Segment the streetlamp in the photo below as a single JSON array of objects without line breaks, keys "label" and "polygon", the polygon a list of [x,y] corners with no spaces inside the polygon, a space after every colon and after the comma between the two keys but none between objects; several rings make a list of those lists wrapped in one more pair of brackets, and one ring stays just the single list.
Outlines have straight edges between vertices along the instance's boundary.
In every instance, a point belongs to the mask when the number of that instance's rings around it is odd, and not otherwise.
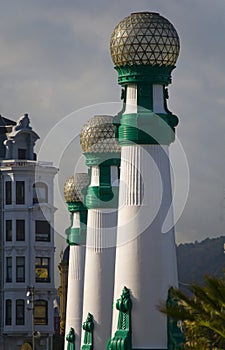
[{"label": "streetlamp", "polygon": [[28,306],[27,309],[31,311],[32,311],[32,349],[35,350],[35,339],[34,322],[34,303],[35,291],[33,286],[28,286],[27,289],[27,305],[31,305],[30,307]]}]

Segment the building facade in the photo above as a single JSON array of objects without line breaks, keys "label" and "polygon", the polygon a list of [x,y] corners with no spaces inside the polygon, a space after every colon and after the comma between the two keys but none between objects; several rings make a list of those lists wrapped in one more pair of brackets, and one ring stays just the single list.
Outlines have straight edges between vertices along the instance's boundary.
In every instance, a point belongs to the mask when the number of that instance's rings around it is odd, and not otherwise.
[{"label": "building facade", "polygon": [[[38,136],[30,126],[29,116],[25,114],[16,123],[2,118],[1,137],[2,142],[0,146],[1,152],[0,170],[1,204],[0,212],[1,218],[1,309],[0,349],[21,349],[25,344],[32,349],[34,341],[36,349],[52,349],[52,338],[54,331],[53,308],[53,298],[55,294],[54,281],[54,216],[55,208],[53,204],[53,181],[57,171],[51,164],[37,161],[34,151],[34,146]],[[29,290],[33,292],[33,299],[27,304]]]},{"label": "building facade", "polygon": [[62,257],[58,266],[59,273],[60,277],[60,285],[58,289],[58,294],[60,302],[60,308],[59,312],[60,322],[60,335],[64,341],[65,332],[66,312],[67,296],[68,280],[68,276],[69,256],[70,246],[68,245],[62,254]]}]

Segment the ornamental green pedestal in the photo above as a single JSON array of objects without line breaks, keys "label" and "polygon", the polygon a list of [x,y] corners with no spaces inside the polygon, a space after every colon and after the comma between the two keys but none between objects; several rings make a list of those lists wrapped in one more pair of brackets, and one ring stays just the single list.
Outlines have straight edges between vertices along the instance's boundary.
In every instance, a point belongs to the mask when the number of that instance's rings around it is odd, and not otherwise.
[{"label": "ornamental green pedestal", "polygon": [[83,330],[85,331],[84,336],[84,342],[82,346],[82,350],[92,350],[94,349],[93,344],[93,336],[94,326],[93,315],[89,313],[88,314],[86,321],[83,324]]},{"label": "ornamental green pedestal", "polygon": [[69,334],[66,337],[66,341],[68,342],[67,349],[68,350],[75,350],[75,333],[73,328],[71,326]]},{"label": "ornamental green pedestal", "polygon": [[131,312],[132,304],[129,291],[125,286],[124,288],[121,295],[121,297],[117,300],[116,304],[116,308],[119,312],[118,321],[117,331],[115,333],[114,337],[108,341],[107,348],[107,350],[130,350],[132,349],[132,345],[131,322]]}]

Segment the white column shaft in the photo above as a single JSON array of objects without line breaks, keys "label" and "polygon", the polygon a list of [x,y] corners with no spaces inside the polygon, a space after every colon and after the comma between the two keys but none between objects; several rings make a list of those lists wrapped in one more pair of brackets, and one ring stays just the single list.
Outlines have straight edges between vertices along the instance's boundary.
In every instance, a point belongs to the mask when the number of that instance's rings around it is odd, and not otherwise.
[{"label": "white column shaft", "polygon": [[111,169],[111,185],[114,186],[118,186],[118,166],[111,166],[110,171]]},{"label": "white column shaft", "polygon": [[124,112],[124,114],[135,113],[137,113],[137,85],[133,84],[127,86],[126,97],[126,108]]},{"label": "white column shaft", "polygon": [[[117,224],[117,209],[92,209],[88,211],[87,240],[85,267],[84,295],[83,310],[83,323],[86,319],[88,312],[92,314],[94,318],[94,347],[97,349],[105,349],[107,341],[111,334],[112,303],[113,297],[114,274],[115,258],[115,240]],[[82,337],[82,343],[84,338],[84,331]]]},{"label": "white column shaft", "polygon": [[99,182],[100,172],[99,166],[92,166],[91,171],[91,182],[90,186],[99,186]]},{"label": "white column shaft", "polygon": [[80,212],[74,212],[73,215],[73,221],[72,228],[80,228]]},{"label": "white column shaft", "polygon": [[[82,315],[83,294],[84,274],[85,251],[85,247],[77,245],[71,246],[70,247],[69,263],[68,278],[67,305],[66,316],[66,329],[65,336],[69,333],[71,327],[73,327],[75,331],[75,349],[80,349],[81,339]],[[67,349],[67,342],[65,339],[65,349]]]},{"label": "white column shaft", "polygon": [[164,96],[163,85],[158,84],[154,84],[153,87],[153,111],[156,113],[166,113],[164,105]]},{"label": "white column shaft", "polygon": [[[166,300],[169,286],[177,286],[177,275],[176,254],[174,236],[174,230],[170,229],[168,233],[162,233],[162,227],[166,217],[172,224],[173,220],[172,206],[170,208],[172,197],[170,175],[170,166],[167,146],[151,145],[142,147],[138,145],[122,147],[121,162],[121,170],[117,238],[118,242],[116,254],[114,297],[114,303],[120,296],[124,286],[130,289],[133,304],[132,311],[132,348],[149,349],[167,349],[167,327],[166,318],[155,308],[159,303]],[[114,307],[113,324],[113,336],[117,327],[118,312]]]}]

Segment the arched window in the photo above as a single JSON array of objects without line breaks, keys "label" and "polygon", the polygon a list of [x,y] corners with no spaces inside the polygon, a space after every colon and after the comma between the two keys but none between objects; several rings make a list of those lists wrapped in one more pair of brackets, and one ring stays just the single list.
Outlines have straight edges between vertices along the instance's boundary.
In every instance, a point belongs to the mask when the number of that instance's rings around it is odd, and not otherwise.
[{"label": "arched window", "polygon": [[36,182],[33,186],[33,204],[38,203],[47,203],[48,201],[48,188],[46,184],[41,182]]},{"label": "arched window", "polygon": [[35,325],[47,325],[48,323],[48,302],[45,300],[35,300],[34,307],[34,321]]}]

